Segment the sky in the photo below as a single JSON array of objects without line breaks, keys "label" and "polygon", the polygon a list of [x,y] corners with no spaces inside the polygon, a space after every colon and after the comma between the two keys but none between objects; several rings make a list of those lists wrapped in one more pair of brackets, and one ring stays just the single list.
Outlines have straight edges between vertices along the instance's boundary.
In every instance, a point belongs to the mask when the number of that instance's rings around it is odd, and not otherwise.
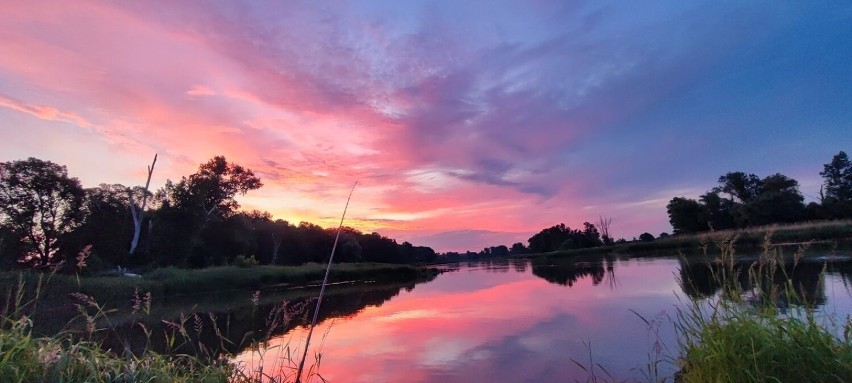
[{"label": "sky", "polygon": [[294,224],[303,221],[336,227],[351,187],[357,181],[346,225],[444,251],[476,250],[486,246],[524,242],[541,229],[563,222],[571,228],[609,216],[615,238],[671,231],[664,205],[675,196],[694,198],[712,188],[721,174],[736,170],[764,176],[779,172],[797,179],[807,202],[817,198],[822,180],[818,174],[835,153],[852,148],[852,2],[584,1],[285,1],[0,1],[0,162],[36,157],[64,165],[88,188],[103,183],[142,185],[155,152],[159,157],[152,179],[153,188],[191,173],[217,154],[254,171],[266,186],[237,199],[245,209],[265,210]]}]

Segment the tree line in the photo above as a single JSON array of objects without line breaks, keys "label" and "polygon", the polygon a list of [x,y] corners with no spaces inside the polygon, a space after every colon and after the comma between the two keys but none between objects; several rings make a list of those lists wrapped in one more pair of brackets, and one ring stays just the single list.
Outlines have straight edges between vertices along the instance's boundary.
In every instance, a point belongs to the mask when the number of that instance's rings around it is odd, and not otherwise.
[{"label": "tree line", "polygon": [[[199,166],[198,171],[175,182],[168,180],[162,188],[152,192],[146,187],[130,187],[118,184],[104,184],[91,188],[83,188],[79,180],[69,176],[65,166],[35,158],[0,163],[0,268],[29,267],[44,269],[72,269],[85,263],[89,271],[119,266],[152,267],[175,266],[196,268],[229,264],[296,264],[327,261],[333,245],[336,229],[328,229],[306,222],[295,225],[262,211],[241,211],[235,197],[263,187],[263,183],[251,170],[227,161],[224,156],[217,156]],[[432,248],[403,243],[376,233],[364,233],[348,227],[342,230],[335,260],[341,262],[375,262],[398,263],[430,262],[437,256]],[[149,168],[149,179],[156,161]]]},{"label": "tree line", "polygon": [[[688,234],[714,230],[732,229],[780,223],[852,218],[852,163],[845,152],[839,151],[819,174],[824,178],[818,202],[812,202],[806,205],[797,181],[780,173],[773,174],[763,178],[743,172],[729,172],[718,179],[719,185],[701,196],[696,200],[677,196],[667,204],[667,211],[674,234]],[[530,253],[537,253],[598,247],[628,242],[623,238],[616,240],[609,233],[610,219],[600,216],[597,224],[584,222],[582,228],[573,229],[562,223],[543,229],[528,239],[528,247],[519,242],[508,248],[504,245],[488,247],[478,252],[468,251],[464,253],[452,252],[439,255],[442,260],[478,259]],[[646,231],[632,241],[650,241],[671,236],[665,232],[656,237]]]},{"label": "tree line", "polygon": [[819,174],[824,178],[818,202],[811,202],[806,205],[797,181],[780,173],[773,174],[762,178],[754,174],[739,171],[728,173],[719,177],[717,186],[700,196],[697,200],[681,197],[674,197],[667,205],[667,213],[675,234],[687,234],[715,230],[732,229],[780,223],[790,223],[817,220],[852,218],[852,164],[845,152],[841,151],[823,166],[823,170]]},{"label": "tree line", "polygon": [[[562,223],[543,229],[529,238],[527,246],[520,242],[515,243],[510,247],[503,245],[487,247],[478,252],[468,251],[464,253],[452,252],[440,254],[441,260],[446,261],[453,261],[465,259],[481,259],[533,253],[541,253],[562,250],[582,249],[626,242],[625,239],[614,240],[610,237],[609,230],[611,219],[601,217],[598,226],[585,221],[582,229],[572,229]],[[647,233],[642,235],[651,235]]]}]

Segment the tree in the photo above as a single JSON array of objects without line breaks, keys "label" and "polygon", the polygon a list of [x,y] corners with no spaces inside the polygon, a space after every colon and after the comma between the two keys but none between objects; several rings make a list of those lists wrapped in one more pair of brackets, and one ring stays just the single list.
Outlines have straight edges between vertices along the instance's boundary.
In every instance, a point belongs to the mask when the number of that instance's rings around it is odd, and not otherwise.
[{"label": "tree", "polygon": [[141,229],[144,218],[145,209],[149,195],[148,189],[150,185],[151,178],[157,159],[157,155],[155,154],[152,164],[148,168],[147,180],[144,188],[142,192],[142,200],[141,207],[138,208],[133,198],[133,189],[128,187],[127,191],[129,195],[130,209],[134,225],[133,237],[131,241],[129,252],[128,251],[129,256],[133,256],[137,248],[139,239],[141,234]]},{"label": "tree", "polygon": [[704,207],[704,211],[707,213],[708,227],[714,230],[721,230],[735,228],[735,219],[738,213],[739,205],[734,203],[732,200],[720,197],[718,190],[712,190],[699,197],[699,201]]},{"label": "tree", "polygon": [[645,232],[639,236],[639,240],[648,242],[656,240],[655,239],[655,237],[651,234],[647,232]]},{"label": "tree", "polygon": [[[245,249],[244,238],[238,238],[223,224],[231,218],[240,206],[234,197],[262,187],[262,183],[251,170],[229,162],[222,156],[217,156],[200,166],[197,172],[174,183],[168,180],[165,187],[156,194],[164,199],[163,205],[155,215],[154,231],[158,237],[154,244],[160,256],[168,255],[169,259],[161,259],[162,264],[185,264],[198,267],[225,262],[237,254],[224,254],[225,240],[232,249]],[[238,230],[243,231],[244,227],[240,226]]]},{"label": "tree", "polygon": [[175,206],[192,210],[202,213],[205,221],[209,221],[213,217],[225,218],[231,215],[240,207],[234,197],[238,194],[243,195],[252,190],[258,189],[263,185],[260,179],[250,170],[236,164],[228,163],[224,156],[217,156],[204,164],[200,165],[199,170],[188,177],[184,177],[176,184],[170,186],[169,194]]},{"label": "tree", "polygon": [[824,179],[825,195],[828,198],[833,198],[842,201],[847,201],[852,200],[852,163],[845,152],[841,151],[833,157],[830,163],[824,165],[824,170],[819,173]]},{"label": "tree", "polygon": [[669,216],[669,220],[675,234],[684,234],[701,232],[709,230],[706,208],[697,201],[685,198],[675,197],[667,205],[667,211]]},{"label": "tree", "polygon": [[527,249],[522,242],[517,242],[512,245],[510,249],[510,254],[523,254],[527,253]]},{"label": "tree", "polygon": [[803,203],[804,199],[798,189],[798,182],[794,179],[777,173],[764,178],[761,182],[762,187],[759,195],[745,206],[745,217],[750,225],[762,225],[774,223],[790,223],[798,221],[804,214],[805,207]]},{"label": "tree", "polygon": [[[85,198],[82,205],[83,219],[80,226],[67,236],[66,241],[69,249],[62,251],[68,254],[75,254],[80,249],[87,245],[91,245],[91,254],[98,259],[107,262],[109,266],[120,265],[127,265],[128,258],[127,245],[132,236],[133,220],[129,209],[130,203],[126,186],[118,184],[102,184],[97,187],[85,189]],[[97,268],[95,262],[89,262],[90,266]]]},{"label": "tree", "polygon": [[729,172],[719,178],[720,187],[719,190],[730,195],[732,199],[736,198],[742,203],[750,202],[760,194],[762,183],[759,177],[753,174],[747,174],[743,172]]},{"label": "tree", "polygon": [[600,228],[601,239],[604,245],[611,245],[614,243],[613,239],[610,234],[610,228],[612,221],[610,217],[599,216],[598,225],[599,230]]},{"label": "tree", "polygon": [[845,152],[841,151],[833,157],[831,162],[824,165],[824,169],[820,174],[824,179],[824,197],[821,202],[822,207],[825,214],[828,218],[845,218],[852,217],[852,163]]},{"label": "tree", "polygon": [[761,181],[761,188],[760,193],[763,194],[768,192],[783,193],[799,193],[798,188],[799,184],[796,180],[779,173],[774,174],[766,177]]},{"label": "tree", "polygon": [[77,179],[68,177],[66,167],[51,162],[32,158],[25,160],[0,163],[0,224],[8,228],[14,238],[20,241],[22,254],[18,260],[43,267],[53,265],[56,261],[55,256],[60,246],[61,237],[69,232],[79,224],[82,218],[81,207],[85,192]]},{"label": "tree", "polygon": [[538,233],[534,235],[528,240],[530,253],[539,253],[553,251],[558,249],[562,243],[568,239],[570,235],[570,229],[563,223],[542,230]]}]

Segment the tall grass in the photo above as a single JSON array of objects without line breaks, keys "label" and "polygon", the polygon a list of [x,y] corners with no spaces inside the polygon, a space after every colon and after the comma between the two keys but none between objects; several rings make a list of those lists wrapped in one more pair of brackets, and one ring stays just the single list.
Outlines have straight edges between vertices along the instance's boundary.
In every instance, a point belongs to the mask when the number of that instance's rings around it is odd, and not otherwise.
[{"label": "tall grass", "polygon": [[[763,255],[747,269],[736,267],[735,244],[739,238],[738,233],[730,233],[711,239],[721,253],[718,261],[723,265],[714,276],[722,287],[721,296],[716,299],[691,301],[677,312],[675,323],[681,353],[678,360],[681,369],[674,381],[681,382],[852,382],[852,318],[819,317],[787,276],[780,250],[772,245],[773,233],[769,230],[762,239]],[[802,306],[781,310],[775,306],[778,301],[801,302]],[[802,246],[794,255],[793,266],[795,268],[806,246]]]}]

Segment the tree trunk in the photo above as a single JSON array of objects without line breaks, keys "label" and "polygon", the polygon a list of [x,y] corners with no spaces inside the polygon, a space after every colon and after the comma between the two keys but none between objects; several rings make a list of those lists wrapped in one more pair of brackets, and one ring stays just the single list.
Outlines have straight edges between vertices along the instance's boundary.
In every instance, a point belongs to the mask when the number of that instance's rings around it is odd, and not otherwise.
[{"label": "tree trunk", "polygon": [[148,190],[153,171],[157,160],[157,154],[155,154],[152,164],[148,168],[148,174],[147,179],[143,193],[143,199],[141,207],[138,211],[135,203],[133,199],[132,189],[128,189],[130,198],[130,204],[131,212],[134,223],[134,235],[130,245],[129,256],[133,256],[136,250],[140,236],[143,218],[148,196]]}]

